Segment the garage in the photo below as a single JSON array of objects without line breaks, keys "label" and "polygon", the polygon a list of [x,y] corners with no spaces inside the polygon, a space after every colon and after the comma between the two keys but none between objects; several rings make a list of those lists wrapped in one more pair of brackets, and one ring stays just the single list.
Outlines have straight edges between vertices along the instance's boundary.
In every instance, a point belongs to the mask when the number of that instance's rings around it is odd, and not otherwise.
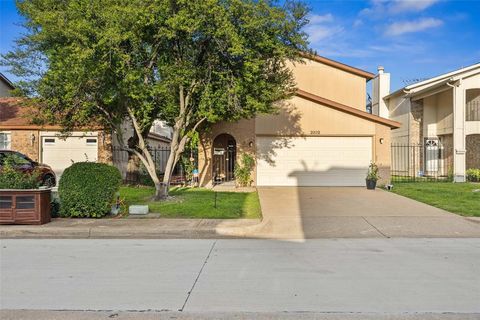
[{"label": "garage", "polygon": [[41,162],[50,165],[55,172],[57,177],[61,175],[65,169],[75,162],[81,162],[85,161],[96,162],[98,158],[98,140],[97,136],[92,134],[84,135],[75,135],[66,137],[62,137],[58,135],[52,134],[50,135],[42,136],[41,153]]},{"label": "garage", "polygon": [[293,137],[261,136],[257,139],[257,186],[364,186],[367,170],[372,158],[372,137]]}]

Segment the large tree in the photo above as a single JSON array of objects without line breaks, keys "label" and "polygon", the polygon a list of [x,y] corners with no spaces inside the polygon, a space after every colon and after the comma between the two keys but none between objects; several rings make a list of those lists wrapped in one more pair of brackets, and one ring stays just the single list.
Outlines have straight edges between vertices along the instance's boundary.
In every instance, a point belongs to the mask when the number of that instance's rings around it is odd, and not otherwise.
[{"label": "large tree", "polygon": [[[294,92],[295,84],[286,61],[299,61],[301,52],[307,51],[307,38],[302,29],[307,22],[307,9],[303,4],[293,1],[279,3],[267,0],[73,0],[24,0],[17,3],[19,11],[25,19],[27,33],[18,40],[16,49],[4,56],[4,63],[11,65],[11,71],[24,78],[25,92],[34,96],[35,102],[44,106],[45,114],[59,121],[68,130],[79,125],[84,126],[96,121],[121,135],[120,124],[128,118],[134,127],[134,137],[127,139],[120,137],[119,141],[128,141],[122,148],[135,155],[141,160],[156,185],[156,198],[166,197],[172,172],[193,132],[209,124],[225,120],[232,121],[274,111],[274,102],[287,98]],[[164,120],[173,127],[171,150],[163,180],[159,179],[154,162],[148,150],[146,138],[155,118]]]}]

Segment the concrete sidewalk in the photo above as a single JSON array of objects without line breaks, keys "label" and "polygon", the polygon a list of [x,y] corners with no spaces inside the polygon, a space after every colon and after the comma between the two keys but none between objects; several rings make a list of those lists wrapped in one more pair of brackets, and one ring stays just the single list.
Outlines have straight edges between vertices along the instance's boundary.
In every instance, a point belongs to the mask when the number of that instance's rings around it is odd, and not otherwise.
[{"label": "concrete sidewalk", "polygon": [[51,223],[39,226],[31,225],[0,225],[0,238],[60,238],[83,239],[121,238],[142,239],[216,239],[239,238],[268,239],[311,239],[336,238],[480,238],[480,218],[469,218],[452,215],[423,217],[419,216],[373,217],[352,216],[330,217],[305,217],[296,219],[292,217],[279,217],[273,218],[267,215],[263,221],[256,219],[139,219],[53,219]]},{"label": "concrete sidewalk", "polygon": [[0,225],[0,238],[69,238],[76,239],[99,238],[152,238],[156,239],[179,238],[187,239],[192,238],[201,238],[205,239],[216,238],[231,238],[237,236],[226,231],[232,228],[242,230],[260,224],[260,219],[168,219],[164,218],[148,219],[72,219],[58,218],[47,224],[38,226],[34,225]]}]

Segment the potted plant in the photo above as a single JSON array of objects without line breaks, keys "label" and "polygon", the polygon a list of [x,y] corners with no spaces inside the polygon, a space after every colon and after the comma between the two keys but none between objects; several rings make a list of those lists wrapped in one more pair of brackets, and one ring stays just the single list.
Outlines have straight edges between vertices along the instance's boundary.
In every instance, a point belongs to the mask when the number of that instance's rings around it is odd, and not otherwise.
[{"label": "potted plant", "polygon": [[367,189],[372,190],[373,190],[376,188],[376,184],[379,178],[380,178],[378,174],[378,166],[373,162],[371,162],[369,166],[367,175],[366,179],[366,183]]},{"label": "potted plant", "polygon": [[50,208],[51,190],[47,188],[39,189],[40,184],[39,172],[35,171],[29,173],[23,172],[14,166],[9,158],[4,158],[0,170],[0,224],[43,224],[51,221]]}]

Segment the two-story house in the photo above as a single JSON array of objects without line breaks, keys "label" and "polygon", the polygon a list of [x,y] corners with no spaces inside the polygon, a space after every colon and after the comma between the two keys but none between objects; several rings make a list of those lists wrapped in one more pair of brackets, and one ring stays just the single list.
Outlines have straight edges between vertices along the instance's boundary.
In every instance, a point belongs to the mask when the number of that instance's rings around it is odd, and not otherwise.
[{"label": "two-story house", "polygon": [[364,186],[368,167],[371,162],[377,163],[384,183],[389,181],[390,169],[390,131],[401,126],[398,122],[366,112],[366,83],[373,78],[374,74],[319,56],[307,56],[304,63],[290,64],[297,84],[297,92],[291,100],[278,102],[278,112],[274,114],[260,115],[252,119],[246,119],[235,122],[222,122],[215,125],[201,136],[198,155],[199,163],[200,185],[209,186],[234,180],[234,168],[244,153],[252,155],[256,161],[252,176],[252,184],[258,186]]}]

